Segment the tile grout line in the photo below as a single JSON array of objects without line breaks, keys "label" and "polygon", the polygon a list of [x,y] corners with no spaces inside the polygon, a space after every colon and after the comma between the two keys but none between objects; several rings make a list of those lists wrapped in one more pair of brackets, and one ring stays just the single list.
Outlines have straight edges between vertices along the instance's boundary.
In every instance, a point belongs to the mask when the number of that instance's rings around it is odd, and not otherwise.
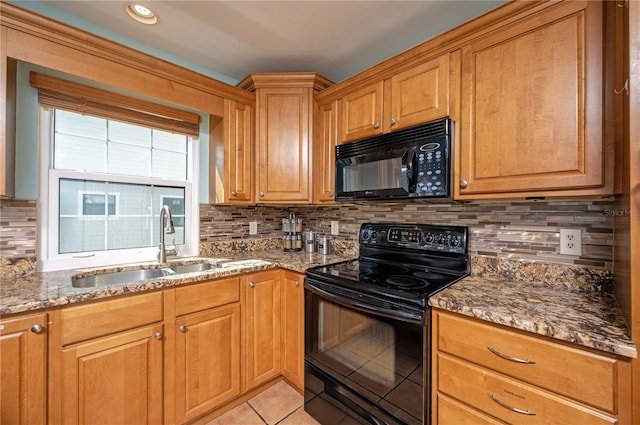
[{"label": "tile grout line", "polygon": [[256,409],[256,408],[253,407],[249,401],[246,401],[247,405],[255,412],[263,423],[263,424],[268,425],[268,423]]},{"label": "tile grout line", "polygon": [[280,424],[295,413],[302,408],[304,408],[304,404],[301,406],[297,407],[297,408],[290,412],[283,418],[275,424],[273,425],[277,425]]}]

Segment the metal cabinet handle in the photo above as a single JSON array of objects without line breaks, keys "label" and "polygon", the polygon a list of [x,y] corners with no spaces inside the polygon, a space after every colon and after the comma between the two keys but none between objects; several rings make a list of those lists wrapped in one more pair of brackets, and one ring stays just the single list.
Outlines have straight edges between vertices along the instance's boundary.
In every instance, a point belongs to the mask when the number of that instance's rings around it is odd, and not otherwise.
[{"label": "metal cabinet handle", "polygon": [[488,350],[494,354],[504,359],[515,362],[525,364],[534,364],[537,362],[527,359],[522,359],[504,354],[492,347],[487,347]]},{"label": "metal cabinet handle", "polygon": [[231,195],[234,196],[238,195],[237,194],[237,192],[235,191],[231,191]]},{"label": "metal cabinet handle", "polygon": [[380,125],[377,121],[376,124],[375,122],[373,126],[374,128],[375,129],[379,129],[380,127]]},{"label": "metal cabinet handle", "polygon": [[187,331],[187,327],[184,325],[180,325],[179,327],[179,331],[183,333],[185,333]]},{"label": "metal cabinet handle", "polygon": [[252,288],[256,287],[255,286],[255,284],[252,280],[250,283],[249,281],[249,286]]},{"label": "metal cabinet handle", "polygon": [[34,324],[30,329],[32,333],[38,334],[42,333],[44,331],[44,327],[42,325],[38,324]]},{"label": "metal cabinet handle", "polygon": [[297,279],[295,282],[295,286],[299,286],[300,284],[300,283]]},{"label": "metal cabinet handle", "polygon": [[390,126],[394,126],[396,124],[396,120],[392,118],[390,120]]},{"label": "metal cabinet handle", "polygon": [[615,94],[620,94],[624,92],[627,96],[629,93],[629,82],[628,78],[625,82],[624,86],[619,90],[615,89],[613,90]]},{"label": "metal cabinet handle", "polygon": [[264,192],[260,192],[259,195],[260,197],[264,197],[265,193]]},{"label": "metal cabinet handle", "polygon": [[163,333],[161,332],[156,332],[154,335],[155,339],[160,340],[163,338]]},{"label": "metal cabinet handle", "polygon": [[461,180],[460,183],[460,187],[462,188],[466,188],[468,186],[468,182],[465,180]]},{"label": "metal cabinet handle", "polygon": [[498,399],[494,394],[489,393],[487,394],[491,400],[495,402],[499,405],[507,409],[521,414],[534,416],[536,413],[532,411],[528,410],[519,409],[509,405]]},{"label": "metal cabinet handle", "polygon": [[328,196],[329,194],[329,197],[334,197],[334,193],[333,192],[329,192]]}]

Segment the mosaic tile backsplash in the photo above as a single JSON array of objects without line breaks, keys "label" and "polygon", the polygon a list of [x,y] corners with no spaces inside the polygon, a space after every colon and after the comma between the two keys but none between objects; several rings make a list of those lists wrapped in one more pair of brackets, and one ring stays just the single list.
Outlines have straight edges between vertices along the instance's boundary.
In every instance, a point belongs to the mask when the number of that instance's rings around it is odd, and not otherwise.
[{"label": "mosaic tile backsplash", "polygon": [[[616,203],[611,199],[516,201],[487,201],[468,203],[433,203],[419,202],[322,206],[239,206],[202,204],[200,208],[200,240],[202,244],[253,238],[277,238],[281,236],[281,220],[293,213],[303,220],[304,228],[310,228],[329,234],[331,221],[339,221],[338,242],[356,242],[360,225],[365,222],[413,222],[469,226],[470,232],[470,253],[472,257],[505,260],[537,261],[543,263],[571,265],[575,267],[612,271],[614,218],[612,213]],[[36,201],[0,200],[0,259],[36,258]],[[580,229],[582,233],[582,256],[559,255],[559,232],[561,228]],[[249,221],[258,221],[258,236],[249,236]]]}]

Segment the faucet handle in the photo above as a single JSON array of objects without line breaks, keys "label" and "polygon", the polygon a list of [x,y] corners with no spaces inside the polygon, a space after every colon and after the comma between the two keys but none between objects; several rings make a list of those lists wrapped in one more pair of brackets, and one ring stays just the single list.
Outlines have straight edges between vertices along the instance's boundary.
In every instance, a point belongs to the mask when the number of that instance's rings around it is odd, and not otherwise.
[{"label": "faucet handle", "polygon": [[167,246],[165,250],[167,256],[177,256],[179,255],[178,250],[178,248],[176,244],[175,238],[173,238],[172,241],[172,246],[168,247]]}]

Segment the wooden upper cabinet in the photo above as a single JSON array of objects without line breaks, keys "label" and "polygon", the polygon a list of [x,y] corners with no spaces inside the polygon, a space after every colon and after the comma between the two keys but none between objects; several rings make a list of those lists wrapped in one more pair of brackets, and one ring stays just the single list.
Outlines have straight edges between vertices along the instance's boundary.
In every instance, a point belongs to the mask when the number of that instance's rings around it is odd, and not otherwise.
[{"label": "wooden upper cabinet", "polygon": [[460,165],[456,196],[458,199],[611,193],[611,184],[605,181],[607,154],[603,139],[603,28],[602,6],[600,2],[578,1],[551,5],[544,11],[492,32],[462,47],[461,121],[457,128],[460,135]]},{"label": "wooden upper cabinet", "polygon": [[319,112],[317,115],[313,153],[313,202],[317,204],[335,203],[335,147],[338,141],[338,109],[339,101],[337,100],[327,104],[319,106]]},{"label": "wooden upper cabinet", "polygon": [[342,143],[412,126],[447,116],[449,111],[449,54],[444,54],[434,59],[428,60],[398,72],[389,78],[359,89],[345,95],[342,99],[340,143]]},{"label": "wooden upper cabinet", "polygon": [[15,168],[16,105],[16,77],[17,61],[7,57],[7,29],[3,26],[0,30],[0,198],[15,196],[14,176]]},{"label": "wooden upper cabinet", "polygon": [[316,91],[328,86],[333,83],[314,73],[287,73],[285,74],[252,74],[240,83],[239,87],[256,92],[257,107],[256,116],[257,125],[256,138],[256,164],[255,203],[310,203],[312,199],[312,146],[315,105],[313,96]]},{"label": "wooden upper cabinet", "polygon": [[254,111],[254,107],[226,99],[224,103],[224,118],[210,116],[210,144],[211,148],[210,163],[210,202],[215,203],[247,204],[253,202],[253,167]]}]

